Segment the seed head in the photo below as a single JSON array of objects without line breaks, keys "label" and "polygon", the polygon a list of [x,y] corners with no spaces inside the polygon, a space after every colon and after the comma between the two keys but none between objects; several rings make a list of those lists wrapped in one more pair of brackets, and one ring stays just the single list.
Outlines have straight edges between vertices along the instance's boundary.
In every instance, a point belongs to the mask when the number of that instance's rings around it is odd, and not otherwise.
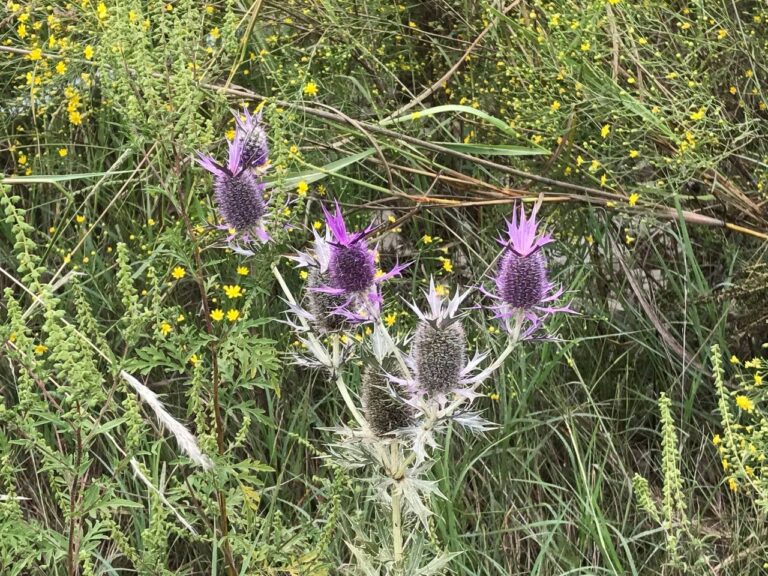
[{"label": "seed head", "polygon": [[[362,402],[365,416],[373,432],[379,436],[384,436],[396,430],[410,426],[412,422],[412,416],[409,406],[391,393],[387,379],[377,368],[367,367],[363,373],[362,382]],[[396,387],[394,392],[400,392]]]},{"label": "seed head", "polygon": [[414,335],[411,353],[415,366],[415,375],[418,388],[431,395],[444,394],[452,389],[460,387],[461,374],[467,363],[465,347],[465,334],[462,324],[458,320],[448,324],[441,325],[423,319],[418,324]]},{"label": "seed head", "polygon": [[329,285],[329,272],[323,272],[314,267],[310,269],[307,285],[308,308],[313,318],[312,322],[317,330],[324,333],[340,331],[347,328],[351,325],[344,316],[336,313],[339,308],[345,305],[347,301],[347,297],[332,294],[314,289]]},{"label": "seed head", "polygon": [[546,273],[545,260],[541,251],[535,251],[523,257],[512,250],[506,250],[500,259],[496,282],[501,300],[512,308],[519,309],[527,309],[540,304],[547,294],[549,285]]}]

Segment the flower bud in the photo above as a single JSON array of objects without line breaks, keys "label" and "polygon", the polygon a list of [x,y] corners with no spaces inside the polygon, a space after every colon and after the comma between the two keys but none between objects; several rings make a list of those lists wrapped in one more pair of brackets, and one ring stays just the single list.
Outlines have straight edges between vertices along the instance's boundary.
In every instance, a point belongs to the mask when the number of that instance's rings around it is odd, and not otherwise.
[{"label": "flower bud", "polygon": [[384,436],[396,430],[410,426],[412,422],[410,407],[397,397],[393,395],[388,385],[387,379],[377,368],[367,367],[362,375],[362,401],[365,417],[372,431],[378,436]]},{"label": "flower bud", "polygon": [[336,332],[347,328],[351,325],[344,316],[336,313],[338,309],[346,304],[348,298],[346,297],[315,290],[320,287],[327,286],[329,282],[329,274],[313,267],[310,271],[307,286],[308,309],[313,317],[312,323],[319,332]]},{"label": "flower bud", "polygon": [[420,389],[430,395],[444,394],[450,390],[460,387],[461,374],[465,367],[467,361],[465,348],[465,333],[460,321],[440,323],[421,320],[418,325],[415,332],[412,346],[411,355],[415,364],[415,375],[417,384]]}]

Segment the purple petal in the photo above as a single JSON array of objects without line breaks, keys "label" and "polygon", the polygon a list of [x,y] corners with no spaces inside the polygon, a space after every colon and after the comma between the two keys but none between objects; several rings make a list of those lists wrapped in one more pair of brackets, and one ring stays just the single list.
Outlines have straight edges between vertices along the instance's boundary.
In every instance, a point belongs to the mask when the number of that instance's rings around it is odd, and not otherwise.
[{"label": "purple petal", "polygon": [[346,246],[350,243],[350,239],[347,233],[345,224],[338,201],[335,201],[335,212],[332,216],[323,204],[322,208],[325,216],[327,228],[331,230],[334,237],[338,243]]},{"label": "purple petal", "polygon": [[390,271],[375,278],[374,281],[376,283],[380,283],[385,281],[395,276],[399,276],[401,272],[411,265],[411,262],[403,264],[396,264]]},{"label": "purple petal", "polygon": [[228,166],[229,172],[233,175],[239,174],[242,170],[241,161],[243,150],[243,143],[242,139],[236,138],[229,143],[229,149]]},{"label": "purple petal", "polygon": [[209,156],[197,151],[195,160],[198,164],[208,171],[212,173],[217,176],[226,176],[226,170],[223,166],[218,163],[210,156]]}]

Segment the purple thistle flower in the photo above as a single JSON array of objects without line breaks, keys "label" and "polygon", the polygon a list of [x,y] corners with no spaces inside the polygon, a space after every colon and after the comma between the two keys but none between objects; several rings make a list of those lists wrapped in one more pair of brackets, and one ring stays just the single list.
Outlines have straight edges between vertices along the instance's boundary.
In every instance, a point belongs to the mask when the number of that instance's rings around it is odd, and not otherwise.
[{"label": "purple thistle flower", "polygon": [[328,261],[321,263],[321,271],[328,271],[328,285],[318,286],[311,289],[337,296],[343,296],[347,299],[345,304],[334,312],[353,322],[369,321],[379,313],[381,298],[377,287],[380,283],[399,274],[408,265],[397,265],[386,274],[377,273],[374,251],[369,248],[366,238],[373,228],[373,224],[368,226],[364,230],[353,233],[348,233],[338,202],[335,202],[335,212],[331,213],[323,206],[327,228],[332,236],[325,244],[322,251]]},{"label": "purple thistle flower", "polygon": [[261,111],[252,116],[246,106],[243,111],[244,120],[241,115],[234,113],[237,126],[235,140],[240,140],[242,147],[241,164],[244,168],[253,169],[263,169],[268,162],[269,147],[266,132],[262,124],[262,118]]},{"label": "purple thistle flower", "polygon": [[242,162],[243,152],[243,143],[241,139],[235,138],[229,145],[229,153],[227,165],[221,165],[211,157],[198,152],[197,162],[204,168],[214,175],[214,194],[219,212],[226,223],[227,227],[246,235],[250,232],[254,232],[262,241],[266,241],[269,237],[262,225],[262,219],[265,215],[267,206],[263,196],[265,188],[249,170],[245,169]]},{"label": "purple thistle flower", "polygon": [[513,331],[512,326],[525,319],[530,322],[529,326],[519,335],[524,338],[529,336],[540,327],[546,317],[557,312],[572,312],[568,306],[554,307],[548,304],[558,299],[563,294],[563,288],[557,289],[548,279],[545,258],[540,248],[554,240],[548,233],[538,234],[536,216],[540,204],[536,203],[529,218],[521,205],[519,212],[514,211],[511,220],[507,221],[507,239],[500,238],[499,242],[504,246],[499,262],[495,278],[496,294],[488,294],[500,303],[493,307],[497,317],[503,319],[508,330]]},{"label": "purple thistle flower", "polygon": [[334,214],[330,214],[323,205],[327,228],[331,231],[335,242],[331,243],[329,266],[329,274],[331,282],[331,287],[347,294],[365,291],[373,285],[376,275],[376,266],[373,252],[369,250],[365,237],[372,229],[371,224],[360,232],[349,235],[338,203],[336,201]]}]

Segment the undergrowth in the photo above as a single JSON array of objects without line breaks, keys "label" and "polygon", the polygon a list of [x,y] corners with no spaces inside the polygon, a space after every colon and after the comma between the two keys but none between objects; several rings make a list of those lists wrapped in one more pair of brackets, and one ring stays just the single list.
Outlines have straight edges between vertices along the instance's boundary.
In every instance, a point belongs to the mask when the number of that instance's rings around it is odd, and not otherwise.
[{"label": "undergrowth", "polygon": [[[352,423],[331,378],[289,362],[306,345],[287,328],[285,294],[270,268],[279,265],[289,292],[299,294],[311,279],[286,258],[326,231],[321,208],[339,199],[351,230],[373,223],[381,270],[409,261],[411,266],[389,285],[380,318],[399,344],[419,320],[405,302],[419,299],[431,275],[444,295],[461,286],[489,286],[496,266],[498,231],[516,203],[543,200],[539,215],[557,240],[549,256],[551,281],[564,287],[575,314],[554,319],[547,327],[556,337],[521,347],[482,386],[476,408],[498,428],[476,437],[449,426],[427,475],[438,491],[426,526],[405,520],[418,557],[451,559],[441,571],[459,574],[764,574],[768,563],[765,387],[766,297],[766,62],[768,9],[759,2],[570,1],[388,3],[110,0],[67,2],[8,1],[0,11],[0,203],[0,574],[334,574],[357,567],[354,549],[391,539],[389,519],[382,519],[374,488],[334,460],[334,428]],[[242,108],[261,113],[269,135],[270,165],[263,178],[272,241],[247,254],[217,215],[211,177],[195,163],[196,151],[222,159]],[[483,309],[464,321],[468,346],[502,354],[506,343],[499,322]],[[344,374],[353,398],[361,394],[363,363],[349,362]],[[369,347],[373,331],[362,327],[344,337]]]}]

